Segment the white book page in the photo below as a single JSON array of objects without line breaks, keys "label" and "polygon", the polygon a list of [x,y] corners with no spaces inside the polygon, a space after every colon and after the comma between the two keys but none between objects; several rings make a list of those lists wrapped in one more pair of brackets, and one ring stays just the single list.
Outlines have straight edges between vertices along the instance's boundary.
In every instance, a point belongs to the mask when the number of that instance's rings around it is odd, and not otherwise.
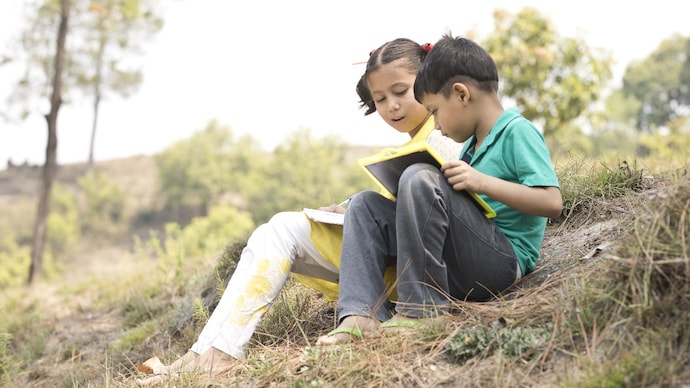
[{"label": "white book page", "polygon": [[310,219],[314,221],[323,223],[339,225],[343,225],[344,221],[344,213],[329,212],[315,209],[305,208],[304,207],[303,211]]}]

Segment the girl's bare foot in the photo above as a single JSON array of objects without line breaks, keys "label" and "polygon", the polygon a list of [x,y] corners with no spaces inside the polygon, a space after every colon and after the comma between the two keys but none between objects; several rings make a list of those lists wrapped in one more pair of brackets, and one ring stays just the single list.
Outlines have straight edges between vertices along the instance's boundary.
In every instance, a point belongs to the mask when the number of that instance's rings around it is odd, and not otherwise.
[{"label": "girl's bare foot", "polygon": [[356,316],[352,315],[345,318],[336,329],[328,333],[327,335],[319,337],[316,343],[317,346],[326,346],[350,342],[354,337],[358,339],[368,336],[375,332],[379,329],[380,325],[379,321],[373,318],[365,316]]},{"label": "girl's bare foot", "polygon": [[215,348],[212,347],[201,355],[194,352],[190,351],[167,367],[163,365],[157,357],[147,360],[147,362],[156,358],[157,362],[152,360],[151,366],[159,364],[161,366],[153,369],[158,371],[155,375],[144,379],[137,379],[136,381],[139,386],[152,386],[160,384],[181,373],[218,374],[229,370],[234,366],[235,358],[234,358]]},{"label": "girl's bare foot", "polygon": [[212,347],[202,354],[197,361],[196,370],[206,373],[213,374],[221,373],[230,369],[234,366],[236,359],[233,357],[215,348]]},{"label": "girl's bare foot", "polygon": [[175,373],[180,371],[193,369],[197,363],[197,361],[200,357],[199,354],[190,350],[184,355],[175,361],[166,368],[166,373]]},{"label": "girl's bare foot", "polygon": [[188,351],[187,353],[168,366],[164,365],[160,360],[159,357],[152,357],[140,364],[137,364],[136,369],[140,372],[153,375],[160,375],[174,373],[183,369],[187,366],[192,366],[196,364],[196,360],[200,357],[198,354],[192,351]]},{"label": "girl's bare foot", "polygon": [[167,371],[167,367],[160,361],[159,357],[154,356],[148,359],[142,363],[138,363],[136,366],[137,371],[143,373],[152,375],[156,375],[164,373]]}]

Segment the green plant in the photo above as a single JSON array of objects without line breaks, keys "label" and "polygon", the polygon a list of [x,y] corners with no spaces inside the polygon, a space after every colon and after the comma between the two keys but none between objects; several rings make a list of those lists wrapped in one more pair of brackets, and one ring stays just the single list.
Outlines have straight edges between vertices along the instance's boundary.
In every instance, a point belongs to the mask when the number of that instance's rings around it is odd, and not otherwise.
[{"label": "green plant", "polygon": [[0,288],[8,288],[24,284],[29,269],[30,259],[30,248],[27,246],[22,246],[18,245],[12,233],[0,235]]},{"label": "green plant", "polygon": [[18,367],[17,363],[13,360],[11,348],[11,341],[12,335],[9,333],[0,331],[0,383],[5,384],[9,384],[12,379],[12,377],[17,371]]},{"label": "green plant", "polygon": [[629,193],[640,191],[648,187],[648,183],[645,179],[643,170],[637,166],[637,162],[630,164],[624,160],[619,162],[617,167],[611,167],[603,160],[597,165],[589,165],[586,159],[573,159],[563,163],[556,168],[560,183],[564,206],[564,215],[571,216],[580,213],[588,214],[601,200],[609,200],[621,197]]},{"label": "green plant", "polygon": [[2,332],[0,358],[3,352],[10,356],[10,360],[5,360],[5,366],[9,367],[10,372],[16,366],[23,367],[33,360],[38,359],[44,355],[46,343],[54,328],[54,323],[44,318],[39,300],[32,298],[26,298],[24,294],[19,294],[4,298],[1,303],[0,310],[13,313],[0,315],[0,334]]},{"label": "green plant", "polygon": [[487,357],[494,353],[499,353],[505,357],[523,360],[530,360],[542,353],[553,332],[553,327],[550,323],[540,327],[523,326],[507,327],[495,322],[491,327],[484,325],[479,325],[459,330],[455,333],[445,347],[444,351],[447,359],[454,362],[462,362],[474,357]]},{"label": "green plant", "polygon": [[53,202],[51,211],[48,217],[47,224],[47,240],[53,259],[58,259],[79,240],[81,233],[81,226],[77,203],[76,195],[62,185],[55,183],[52,193]]},{"label": "green plant", "polygon": [[96,171],[92,171],[83,176],[78,179],[78,185],[84,197],[84,205],[82,211],[82,227],[86,233],[97,234],[111,235],[117,232],[124,223],[126,214],[127,197],[121,188],[110,181],[106,174]]}]

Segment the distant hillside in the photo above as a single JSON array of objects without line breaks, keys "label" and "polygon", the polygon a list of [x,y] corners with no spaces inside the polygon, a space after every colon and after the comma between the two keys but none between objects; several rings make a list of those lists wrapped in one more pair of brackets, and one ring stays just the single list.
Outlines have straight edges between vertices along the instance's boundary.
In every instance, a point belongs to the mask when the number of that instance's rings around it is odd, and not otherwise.
[{"label": "distant hillside", "polygon": [[[153,156],[139,155],[126,158],[99,161],[95,162],[95,169],[104,172],[112,181],[130,194],[143,198],[150,198],[156,190],[157,180]],[[38,196],[41,180],[42,166],[23,166],[19,165],[0,171],[0,200],[4,197],[27,197]],[[75,163],[58,166],[57,182],[69,186],[76,185],[79,177],[86,172],[86,163]]]},{"label": "distant hillside", "polygon": [[[112,182],[116,184],[129,195],[136,198],[149,201],[153,200],[158,184],[155,162],[152,155],[138,155],[129,157],[95,162],[95,169],[105,173]],[[28,166],[18,165],[0,171],[0,205],[9,198],[26,197],[37,197],[40,189],[42,166],[32,165]],[[77,185],[77,179],[86,172],[86,162],[61,165],[58,167],[57,182],[69,186]],[[384,147],[382,146],[349,146],[346,156],[347,162],[355,164],[357,159],[370,154]]]}]

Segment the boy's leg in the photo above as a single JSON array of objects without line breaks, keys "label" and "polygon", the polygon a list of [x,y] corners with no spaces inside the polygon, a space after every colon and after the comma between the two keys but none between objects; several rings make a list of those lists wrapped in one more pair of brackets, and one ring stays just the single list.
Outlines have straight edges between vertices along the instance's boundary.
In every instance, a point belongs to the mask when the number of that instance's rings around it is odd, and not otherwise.
[{"label": "boy's leg", "polygon": [[351,315],[376,317],[380,322],[389,319],[391,306],[386,294],[386,286],[383,275],[387,266],[395,262],[396,250],[395,221],[395,203],[373,191],[366,191],[353,196],[345,216],[340,273],[340,291],[338,305],[340,321]]},{"label": "boy's leg", "polygon": [[481,300],[501,291],[514,282],[516,276],[517,260],[511,244],[495,224],[481,213],[466,194],[454,191],[438,168],[419,163],[408,168],[401,177],[397,203],[398,257],[398,294],[400,303],[396,307],[397,312],[407,316],[416,317],[435,314],[448,306],[450,298]]},{"label": "boy's leg", "polygon": [[322,262],[325,268],[332,271],[338,271],[335,267],[321,258],[310,239],[310,230],[308,221],[302,212],[283,212],[275,215],[267,223],[257,227],[248,240],[235,270],[218,304],[198,338],[197,342],[191,347],[191,351],[201,354],[212,347],[236,358],[244,357],[245,348],[264,314],[275,299],[284,285],[295,261],[307,260],[311,263]]}]

